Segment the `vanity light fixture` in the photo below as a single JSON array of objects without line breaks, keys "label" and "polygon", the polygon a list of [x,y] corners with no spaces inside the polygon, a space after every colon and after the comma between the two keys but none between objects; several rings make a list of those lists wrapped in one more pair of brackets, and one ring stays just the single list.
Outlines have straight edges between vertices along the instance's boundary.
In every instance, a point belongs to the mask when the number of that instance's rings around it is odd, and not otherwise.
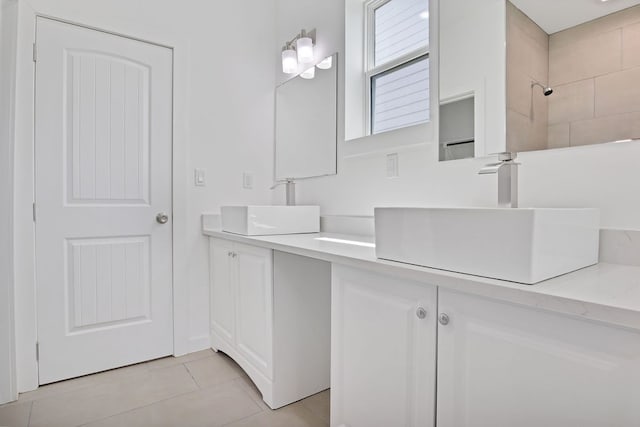
[{"label": "vanity light fixture", "polygon": [[305,64],[313,62],[314,58],[313,39],[307,35],[305,30],[301,30],[300,37],[296,41],[296,46],[298,61],[300,63]]},{"label": "vanity light fixture", "polygon": [[332,63],[332,56],[329,56],[316,65],[317,67],[318,68],[324,70],[331,69],[333,64]]},{"label": "vanity light fixture", "polygon": [[292,74],[297,72],[298,66],[297,56],[296,52],[290,44],[288,44],[283,47],[282,54],[282,68],[284,73],[288,74]]},{"label": "vanity light fixture", "polygon": [[[304,29],[291,40],[286,42],[282,50],[282,69],[285,74],[295,74],[298,70],[298,66],[301,64],[308,64],[314,62],[314,56],[315,30],[308,32]],[[310,79],[314,77],[306,77]]]},{"label": "vanity light fixture", "polygon": [[316,67],[315,66],[311,66],[311,67],[302,72],[300,75],[303,79],[313,79],[315,76],[315,71]]}]

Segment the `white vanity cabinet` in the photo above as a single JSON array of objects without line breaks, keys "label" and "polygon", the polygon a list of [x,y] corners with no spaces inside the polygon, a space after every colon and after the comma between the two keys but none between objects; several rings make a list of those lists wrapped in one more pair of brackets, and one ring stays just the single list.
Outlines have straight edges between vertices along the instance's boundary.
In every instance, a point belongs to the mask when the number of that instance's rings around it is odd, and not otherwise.
[{"label": "white vanity cabinet", "polygon": [[[232,242],[211,238],[209,254],[210,262],[210,325],[211,331],[215,336],[215,341],[224,340],[228,345],[233,345],[235,341],[235,277],[236,264],[232,257],[234,246]],[[219,347],[220,343],[214,343],[215,348]]]},{"label": "white vanity cabinet", "polygon": [[212,349],[226,353],[237,362],[253,381],[262,394],[264,400],[271,408],[275,409],[329,388],[330,376],[330,319],[331,265],[323,261],[212,237],[210,241],[210,328]]},{"label": "white vanity cabinet", "polygon": [[332,318],[331,425],[351,427],[434,426],[436,353],[436,307],[437,287],[374,274],[333,264],[332,286]]},{"label": "white vanity cabinet", "polygon": [[332,293],[332,361],[331,426],[338,427],[434,426],[441,427],[627,427],[640,425],[640,332],[535,308],[453,291],[444,288],[350,268],[333,265]]},{"label": "white vanity cabinet", "polygon": [[265,249],[214,238],[210,239],[211,274],[211,312],[210,316],[213,348],[225,351],[229,345],[250,365],[268,379],[273,378],[272,355],[272,341],[268,339],[271,335],[273,325],[272,318],[272,299],[273,293],[272,270],[272,250]]},{"label": "white vanity cabinet", "polygon": [[516,426],[521,427],[616,427],[640,426],[640,333],[634,331],[527,307],[439,289],[439,312],[448,315],[448,324],[439,326],[438,341],[437,426],[442,427]]}]

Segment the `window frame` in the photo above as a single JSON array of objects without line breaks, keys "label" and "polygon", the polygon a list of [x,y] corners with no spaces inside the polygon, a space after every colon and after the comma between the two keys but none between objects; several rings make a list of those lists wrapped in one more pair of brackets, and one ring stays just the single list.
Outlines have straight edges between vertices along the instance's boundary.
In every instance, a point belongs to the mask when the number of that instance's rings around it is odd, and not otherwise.
[{"label": "window frame", "polygon": [[[373,131],[373,114],[374,110],[373,105],[374,97],[372,91],[372,82],[374,77],[388,72],[394,70],[399,70],[410,65],[419,60],[426,59],[430,59],[430,49],[431,37],[429,37],[429,43],[425,46],[406,53],[399,57],[376,66],[375,63],[375,11],[393,0],[369,0],[364,3],[365,26],[364,37],[364,57],[365,91],[364,109],[365,113],[365,134],[368,136],[387,132],[391,130],[375,133]],[[431,112],[428,120],[422,123],[422,124],[431,122]],[[431,75],[429,75],[429,87],[431,90]],[[431,28],[431,19],[429,16],[429,28]],[[408,126],[395,129],[401,129]]]}]

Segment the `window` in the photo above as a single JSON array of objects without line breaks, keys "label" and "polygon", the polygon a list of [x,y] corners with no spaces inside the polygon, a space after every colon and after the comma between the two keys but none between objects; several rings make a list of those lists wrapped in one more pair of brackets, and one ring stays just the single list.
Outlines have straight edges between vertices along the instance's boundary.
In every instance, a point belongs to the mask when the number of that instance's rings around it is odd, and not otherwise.
[{"label": "window", "polygon": [[429,74],[429,0],[373,0],[366,3],[367,24],[365,69],[367,89],[367,116],[369,133],[374,134],[427,122],[430,117]]}]

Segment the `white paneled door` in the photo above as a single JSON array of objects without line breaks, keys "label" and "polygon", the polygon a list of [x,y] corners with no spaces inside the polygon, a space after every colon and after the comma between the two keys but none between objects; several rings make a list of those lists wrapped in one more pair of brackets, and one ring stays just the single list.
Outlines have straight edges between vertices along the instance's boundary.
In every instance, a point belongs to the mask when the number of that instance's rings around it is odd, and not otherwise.
[{"label": "white paneled door", "polygon": [[172,51],[168,48],[39,17],[37,27],[35,155],[36,165],[36,257],[39,357],[39,380],[43,384],[169,355],[173,350],[171,225],[172,81]]}]

